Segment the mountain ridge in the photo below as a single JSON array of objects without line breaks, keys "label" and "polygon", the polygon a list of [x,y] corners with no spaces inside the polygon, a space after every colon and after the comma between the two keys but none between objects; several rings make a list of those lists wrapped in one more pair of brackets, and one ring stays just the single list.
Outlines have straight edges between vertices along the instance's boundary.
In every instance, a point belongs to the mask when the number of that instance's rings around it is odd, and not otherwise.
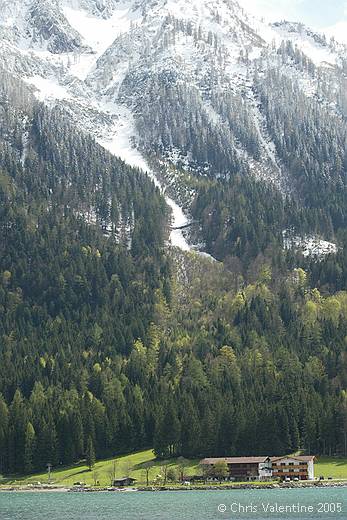
[{"label": "mountain ridge", "polygon": [[[92,135],[113,153],[151,173],[145,159],[149,158],[155,171],[164,166],[167,171],[181,169],[198,182],[206,176],[228,180],[237,171],[266,183],[286,197],[298,197],[297,188],[273,137],[258,87],[259,79],[277,67],[286,82],[296,84],[307,100],[314,99],[329,112],[342,113],[339,98],[342,88],[344,47],[315,33],[303,25],[286,22],[267,24],[246,13],[237,1],[199,2],[129,2],[76,0],[72,1],[45,1],[33,23],[40,35],[40,21],[48,8],[55,22],[53,32],[41,32],[41,47],[23,22],[22,40],[16,40],[17,29],[8,11],[1,29],[7,34],[0,57],[5,69],[24,76],[36,88],[41,100],[64,105],[75,124]],[[196,188],[189,188],[180,182],[180,174],[160,176],[170,195],[190,213],[192,204],[197,195]],[[188,221],[172,202],[176,212],[177,226]],[[34,0],[26,0],[27,13],[37,5]],[[334,86],[330,91],[323,86],[329,82]],[[187,248],[182,235],[178,243]]]}]

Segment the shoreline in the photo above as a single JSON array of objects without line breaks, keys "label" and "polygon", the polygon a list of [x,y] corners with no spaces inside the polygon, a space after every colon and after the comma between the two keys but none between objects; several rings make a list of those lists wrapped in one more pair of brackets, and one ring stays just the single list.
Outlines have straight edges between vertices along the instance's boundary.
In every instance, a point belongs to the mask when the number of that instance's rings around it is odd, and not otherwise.
[{"label": "shoreline", "polygon": [[49,492],[64,493],[106,493],[117,492],[121,493],[142,492],[193,491],[212,491],[255,490],[284,489],[338,488],[347,487],[347,480],[334,482],[330,481],[321,481],[294,483],[272,483],[261,485],[252,484],[228,485],[218,485],[184,486],[162,486],[158,487],[150,486],[144,486],[133,488],[103,488],[89,487],[83,488],[79,487],[55,486],[0,486],[0,492],[21,493],[45,493]]}]

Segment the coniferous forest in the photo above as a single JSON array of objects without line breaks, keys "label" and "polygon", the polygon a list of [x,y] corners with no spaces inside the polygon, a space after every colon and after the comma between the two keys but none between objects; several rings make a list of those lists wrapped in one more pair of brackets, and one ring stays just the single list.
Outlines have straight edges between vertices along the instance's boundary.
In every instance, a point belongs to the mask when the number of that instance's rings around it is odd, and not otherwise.
[{"label": "coniferous forest", "polygon": [[[285,200],[273,189],[238,175],[226,182],[212,179],[202,181],[191,211],[199,221],[208,248],[222,263],[168,249],[168,210],[163,196],[148,177],[111,156],[92,139],[71,126],[63,109],[45,107],[34,99],[29,90],[2,71],[0,119],[0,473],[27,472],[78,461],[94,450],[98,458],[152,446],[158,458],[256,454],[283,454],[301,449],[311,453],[332,455],[345,452],[347,429],[347,282],[343,204],[334,185],[325,194],[327,205],[317,202],[314,191],[300,194],[308,209]],[[283,249],[281,230],[294,222],[302,229],[315,227],[339,234],[339,252],[319,261]],[[293,169],[292,144],[277,143]],[[264,106],[271,105],[268,89],[261,85]],[[230,158],[225,159],[225,168],[230,167]],[[327,123],[333,133],[333,121]]]}]

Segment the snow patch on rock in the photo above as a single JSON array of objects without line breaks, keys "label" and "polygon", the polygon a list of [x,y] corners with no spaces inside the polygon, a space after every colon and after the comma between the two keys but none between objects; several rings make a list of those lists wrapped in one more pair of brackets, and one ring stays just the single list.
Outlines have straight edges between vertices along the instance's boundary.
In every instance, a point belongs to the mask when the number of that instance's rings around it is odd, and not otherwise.
[{"label": "snow patch on rock", "polygon": [[288,231],[283,231],[283,243],[284,249],[288,250],[293,249],[296,251],[301,252],[304,257],[314,257],[318,259],[331,254],[335,254],[338,252],[338,248],[336,244],[322,239],[316,236],[305,236],[303,237],[289,234]]},{"label": "snow patch on rock", "polygon": [[68,91],[67,88],[58,83],[56,79],[52,77],[50,78],[44,78],[37,75],[32,77],[26,78],[26,81],[31,84],[37,89],[36,93],[36,97],[41,101],[62,100],[72,98]]}]

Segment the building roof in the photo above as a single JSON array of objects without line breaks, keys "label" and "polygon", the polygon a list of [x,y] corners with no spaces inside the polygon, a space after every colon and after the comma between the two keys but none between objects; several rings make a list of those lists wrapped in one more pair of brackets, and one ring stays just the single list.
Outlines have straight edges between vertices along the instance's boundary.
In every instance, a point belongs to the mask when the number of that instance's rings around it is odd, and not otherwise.
[{"label": "building roof", "polygon": [[207,458],[203,459],[200,463],[206,465],[213,465],[220,461],[225,462],[228,464],[255,464],[264,463],[269,460],[272,462],[276,462],[285,459],[291,459],[300,461],[305,462],[309,462],[315,460],[315,456],[311,455],[297,456],[290,456],[286,455],[288,456],[274,457],[233,457]]},{"label": "building roof", "polygon": [[224,457],[220,458],[206,458],[201,461],[201,464],[212,465],[210,464],[215,464],[222,461],[227,463],[228,464],[257,464],[265,462],[268,460],[268,457]]},{"label": "building roof", "polygon": [[301,455],[299,456],[287,456],[275,457],[271,457],[271,460],[272,462],[276,462],[285,459],[291,459],[305,462],[309,462],[313,460],[315,460],[316,457],[312,455]]},{"label": "building roof", "polygon": [[121,478],[116,478],[115,477],[114,482],[123,482],[132,481],[136,481],[136,478],[130,477],[123,477]]}]

